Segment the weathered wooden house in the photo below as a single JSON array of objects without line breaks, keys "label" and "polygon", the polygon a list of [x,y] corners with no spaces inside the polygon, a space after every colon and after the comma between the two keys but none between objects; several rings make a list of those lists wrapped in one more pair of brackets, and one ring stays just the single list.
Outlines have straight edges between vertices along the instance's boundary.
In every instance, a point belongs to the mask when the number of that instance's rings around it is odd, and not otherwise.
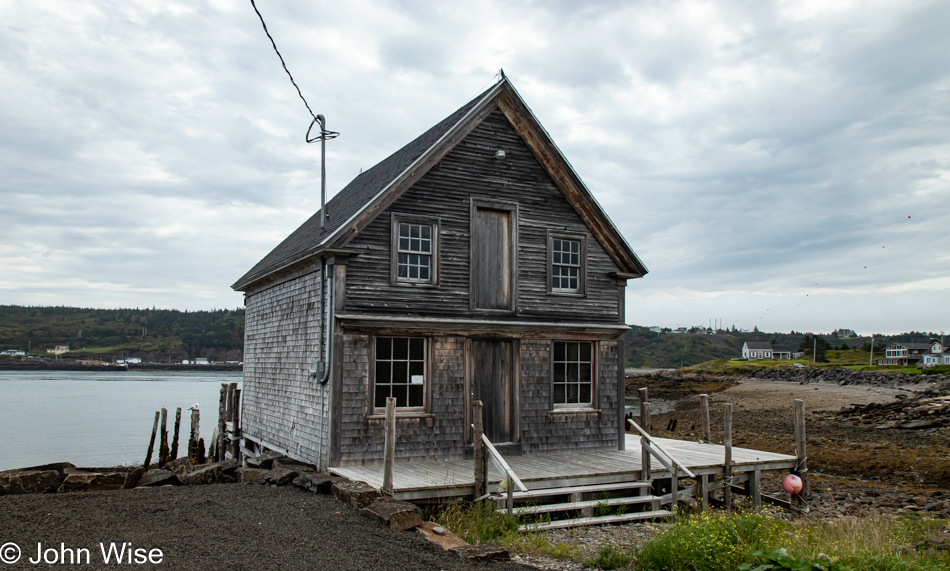
[{"label": "weathered wooden house", "polygon": [[252,451],[271,449],[322,467],[381,463],[384,443],[384,409],[387,396],[398,399],[396,459],[454,460],[472,455],[471,402],[484,402],[485,433],[505,454],[624,449],[624,292],[627,281],[648,272],[508,80],[504,79],[353,181],[232,286],[247,295],[242,432]]}]

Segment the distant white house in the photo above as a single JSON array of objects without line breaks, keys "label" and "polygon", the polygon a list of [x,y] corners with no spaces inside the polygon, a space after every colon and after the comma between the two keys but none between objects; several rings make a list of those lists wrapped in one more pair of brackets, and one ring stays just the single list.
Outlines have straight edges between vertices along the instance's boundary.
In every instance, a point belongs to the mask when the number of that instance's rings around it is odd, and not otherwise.
[{"label": "distant white house", "polygon": [[26,353],[21,350],[17,350],[9,349],[10,350],[5,350],[1,352],[0,351],[0,355],[9,356],[25,356]]},{"label": "distant white house", "polygon": [[200,365],[208,365],[210,361],[206,358],[196,358],[195,360],[195,364]]},{"label": "distant white house", "polygon": [[69,352],[69,345],[57,345],[52,349],[47,349],[47,353],[51,353],[56,355],[60,355]]},{"label": "distant white house", "polygon": [[742,358],[749,360],[783,360],[798,359],[804,356],[804,353],[800,351],[794,351],[787,348],[773,347],[771,343],[765,342],[745,342],[742,349]]},{"label": "distant white house", "polygon": [[143,359],[134,357],[126,359],[126,363],[133,364],[141,363]]},{"label": "distant white house", "polygon": [[940,365],[950,365],[950,347],[944,345],[942,341],[935,340],[931,342],[929,350],[921,354],[921,358],[920,365],[924,368]]},{"label": "distant white house", "polygon": [[[934,347],[931,343],[919,342],[910,342],[908,343],[892,343],[885,348],[885,357],[877,359],[878,366],[916,366],[919,364],[923,365],[924,359],[924,354],[931,353]],[[937,348],[942,349],[942,345]]]}]

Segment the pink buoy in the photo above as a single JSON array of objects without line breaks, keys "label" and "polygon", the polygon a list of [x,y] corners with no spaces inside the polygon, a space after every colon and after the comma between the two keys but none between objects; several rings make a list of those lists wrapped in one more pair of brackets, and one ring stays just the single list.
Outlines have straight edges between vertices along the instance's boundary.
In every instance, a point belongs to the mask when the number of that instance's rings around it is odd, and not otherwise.
[{"label": "pink buoy", "polygon": [[797,494],[801,492],[803,485],[802,479],[798,475],[790,473],[783,478],[782,485],[783,489],[790,494]]}]

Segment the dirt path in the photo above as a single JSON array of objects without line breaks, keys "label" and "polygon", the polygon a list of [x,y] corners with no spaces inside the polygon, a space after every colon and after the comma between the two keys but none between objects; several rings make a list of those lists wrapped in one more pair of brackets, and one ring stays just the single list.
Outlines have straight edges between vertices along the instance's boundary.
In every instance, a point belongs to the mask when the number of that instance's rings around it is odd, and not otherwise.
[{"label": "dirt path", "polygon": [[0,496],[0,544],[16,543],[23,552],[20,561],[3,569],[37,568],[27,560],[36,557],[38,541],[59,551],[61,543],[69,548],[88,548],[90,563],[83,568],[110,568],[104,564],[99,544],[130,542],[133,548],[161,549],[163,569],[292,570],[320,570],[519,569],[514,563],[474,565],[425,541],[415,532],[394,531],[363,516],[356,509],[329,496],[313,494],[292,486],[278,488],[251,484],[153,488],[74,494]]}]

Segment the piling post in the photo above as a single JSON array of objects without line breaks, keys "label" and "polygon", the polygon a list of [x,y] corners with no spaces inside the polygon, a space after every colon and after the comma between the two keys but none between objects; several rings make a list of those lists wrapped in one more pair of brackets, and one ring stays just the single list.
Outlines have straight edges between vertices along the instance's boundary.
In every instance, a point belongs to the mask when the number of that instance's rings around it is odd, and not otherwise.
[{"label": "piling post", "polygon": [[474,464],[474,494],[476,498],[483,496],[487,491],[487,478],[486,453],[483,441],[483,404],[481,400],[472,402],[473,430]]},{"label": "piling post", "polygon": [[394,494],[393,481],[394,457],[395,449],[395,420],[396,398],[392,397],[387,397],[386,402],[384,448],[384,471],[382,493],[391,496]]},{"label": "piling post", "polygon": [[188,447],[188,454],[193,464],[200,464],[199,458],[204,456],[203,450],[199,453],[198,449],[199,443],[199,438],[200,430],[199,426],[200,422],[200,413],[198,408],[192,408],[191,413],[191,425],[189,442]]},{"label": "piling post", "polygon": [[732,404],[725,404],[724,421],[724,445],[725,451],[724,466],[723,497],[724,506],[726,511],[732,511],[732,491],[731,487],[732,483],[732,419],[733,413],[732,408]]},{"label": "piling post", "polygon": [[147,471],[151,462],[158,425],[159,422],[160,412],[156,411],[149,445],[148,444],[147,455],[145,461],[143,465],[143,470]]},{"label": "piling post", "polygon": [[796,454],[797,458],[796,467],[796,471],[799,475],[802,481],[802,488],[799,494],[793,495],[792,500],[795,505],[802,507],[806,505],[805,501],[808,497],[807,466],[806,433],[805,426],[804,403],[802,399],[794,399],[794,425],[796,445]]},{"label": "piling post", "polygon": [[218,431],[217,440],[215,444],[215,461],[222,461],[225,459],[224,444],[226,426],[225,426],[227,410],[228,384],[222,384],[220,392],[219,401]]},{"label": "piling post", "polygon": [[240,396],[241,392],[237,387],[237,383],[231,383],[230,393],[231,395],[231,408],[229,418],[231,423],[230,442],[230,449],[233,460],[234,459],[241,463],[241,452],[240,443],[241,439],[240,420]]},{"label": "piling post", "polygon": [[161,408],[161,428],[160,437],[159,460],[158,464],[161,469],[169,460],[169,449],[167,423],[167,408]]},{"label": "piling post", "polygon": [[702,415],[703,429],[703,440],[709,444],[711,441],[711,428],[709,408],[709,401],[707,393],[699,395]]},{"label": "piling post", "polygon": [[179,443],[179,436],[181,420],[181,407],[177,407],[176,411],[174,429],[172,444],[171,445],[170,460],[174,460],[177,459]]}]

